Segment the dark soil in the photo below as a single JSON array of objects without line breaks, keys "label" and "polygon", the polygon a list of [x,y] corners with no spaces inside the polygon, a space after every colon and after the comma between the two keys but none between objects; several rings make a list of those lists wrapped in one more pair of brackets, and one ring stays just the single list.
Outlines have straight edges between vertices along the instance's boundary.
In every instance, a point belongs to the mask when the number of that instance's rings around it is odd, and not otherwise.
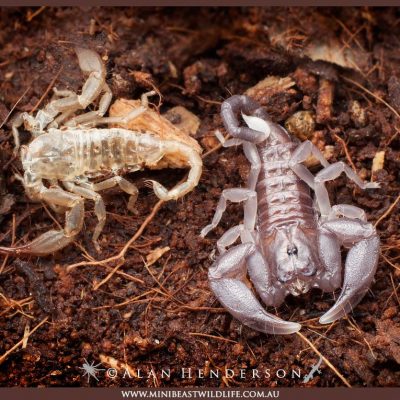
[{"label": "dark soil", "polygon": [[[330,8],[227,8],[127,8],[65,8],[23,9],[3,8],[0,20],[0,124],[12,109],[14,114],[0,128],[0,237],[3,247],[11,244],[14,215],[15,243],[23,243],[56,226],[43,205],[29,202],[14,174],[22,169],[20,161],[12,158],[11,119],[19,111],[31,111],[60,70],[55,86],[80,91],[83,81],[73,49],[77,45],[94,49],[107,60],[107,79],[115,98],[139,98],[152,81],[164,96],[161,112],[180,104],[202,119],[197,136],[205,151],[217,145],[212,132],[222,128],[218,104],[231,95],[243,92],[269,75],[293,78],[295,86],[276,93],[265,92],[258,97],[276,122],[282,123],[299,109],[317,112],[317,122],[311,139],[321,147],[334,146],[331,161],[351,159],[362,178],[370,181],[372,161],[377,151],[385,151],[385,166],[372,177],[382,185],[379,190],[360,191],[343,176],[329,186],[332,203],[349,203],[362,207],[374,224],[394,202],[399,194],[400,66],[399,61],[400,13],[398,9]],[[307,383],[291,374],[292,369],[305,375],[320,358],[299,335],[277,336],[261,334],[242,325],[223,310],[208,287],[207,275],[216,247],[216,239],[242,219],[242,206],[230,205],[219,226],[203,240],[198,233],[211,219],[223,188],[244,186],[249,167],[240,147],[215,151],[204,159],[204,172],[198,187],[181,200],[165,203],[127,254],[121,270],[97,290],[93,289],[115,265],[78,268],[67,274],[66,266],[84,260],[82,248],[97,260],[116,254],[136,231],[158,200],[142,182],[149,176],[172,187],[185,173],[179,170],[145,171],[128,176],[141,187],[137,216],[126,210],[127,196],[113,189],[104,195],[109,218],[101,237],[102,254],[97,254],[90,240],[96,222],[91,202],[87,202],[85,228],[78,238],[80,246],[73,244],[52,256],[0,260],[0,357],[21,340],[27,327],[31,330],[47,316],[47,322],[31,335],[24,349],[13,350],[0,366],[0,386],[88,386],[80,368],[85,361],[99,363],[101,357],[111,357],[140,371],[143,378],[107,378],[102,371],[98,382],[91,378],[89,385],[106,386],[340,386],[345,383],[323,362],[322,373]],[[303,323],[302,332],[353,386],[400,386],[400,311],[399,292],[400,264],[399,203],[377,226],[382,243],[382,255],[372,288],[350,316],[329,327],[318,325],[318,317],[334,303],[334,295],[316,290],[297,298],[290,296],[275,312],[282,318]],[[353,68],[308,59],[305,49],[320,39],[339,44],[340,50],[353,52]],[[168,246],[172,249],[146,270],[145,259],[155,248]],[[209,378],[210,370],[223,374],[227,368],[235,372],[234,378]],[[359,103],[363,117],[351,111],[355,99]],[[192,368],[192,377],[181,377],[182,368]],[[162,369],[171,369],[170,379],[161,376]],[[261,376],[252,380],[253,368]],[[197,370],[203,370],[205,378],[199,378]],[[246,379],[240,377],[241,368],[246,372]],[[143,284],[128,278],[139,278]]]}]

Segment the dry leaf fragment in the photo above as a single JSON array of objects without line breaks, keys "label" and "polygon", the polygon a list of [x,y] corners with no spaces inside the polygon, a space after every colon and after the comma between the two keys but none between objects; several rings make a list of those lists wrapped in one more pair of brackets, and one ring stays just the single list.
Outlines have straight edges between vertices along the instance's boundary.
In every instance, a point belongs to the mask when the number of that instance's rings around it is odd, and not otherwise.
[{"label": "dry leaf fragment", "polygon": [[[126,124],[118,124],[115,126],[138,132],[147,132],[162,139],[179,141],[191,147],[200,154],[202,150],[200,146],[195,139],[191,137],[153,109],[148,108],[145,112],[135,119],[130,121]],[[119,116],[124,116],[142,104],[140,100],[117,99],[110,108],[110,117]],[[172,154],[162,158],[155,166],[148,166],[153,169],[174,168],[187,168],[187,162],[186,158],[179,154]]]},{"label": "dry leaf fragment", "polygon": [[167,252],[170,251],[170,247],[166,246],[167,247],[159,247],[155,249],[146,256],[146,262],[147,266],[149,266],[153,264]]},{"label": "dry leaf fragment", "polygon": [[176,106],[168,110],[163,116],[169,120],[173,125],[188,135],[193,136],[196,134],[198,129],[200,125],[200,119],[194,114],[188,110],[184,107],[180,106]]}]

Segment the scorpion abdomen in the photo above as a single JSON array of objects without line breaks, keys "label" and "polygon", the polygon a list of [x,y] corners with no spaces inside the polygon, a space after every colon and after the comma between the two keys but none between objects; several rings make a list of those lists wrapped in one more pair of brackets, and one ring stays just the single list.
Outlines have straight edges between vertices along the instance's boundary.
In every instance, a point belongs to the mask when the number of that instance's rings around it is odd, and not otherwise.
[{"label": "scorpion abdomen", "polygon": [[281,143],[277,144],[266,143],[259,145],[258,149],[261,161],[261,168],[256,189],[258,196],[258,224],[261,235],[269,235],[276,227],[300,222],[303,226],[311,228],[316,228],[316,216],[310,191],[308,187],[293,171],[289,166],[289,162],[294,151],[297,146],[297,143]]},{"label": "scorpion abdomen", "polygon": [[76,137],[76,143],[79,143],[76,158],[77,163],[81,162],[80,172],[86,175],[97,174],[102,171],[117,171],[123,169],[130,171],[137,170],[144,166],[157,163],[163,156],[163,150],[162,143],[150,134],[140,133],[133,132],[122,128],[112,128],[110,129],[92,129],[85,132],[80,132]]}]

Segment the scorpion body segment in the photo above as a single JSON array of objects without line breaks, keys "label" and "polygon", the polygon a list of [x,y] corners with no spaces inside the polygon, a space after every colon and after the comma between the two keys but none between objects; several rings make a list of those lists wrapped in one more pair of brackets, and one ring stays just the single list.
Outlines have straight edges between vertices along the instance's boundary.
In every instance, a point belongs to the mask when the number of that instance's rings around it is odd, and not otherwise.
[{"label": "scorpion body segment", "polygon": [[315,211],[313,205],[313,201],[311,197],[310,189],[293,171],[290,167],[290,161],[297,144],[292,142],[281,144],[281,143],[265,147],[258,146],[261,162],[260,174],[256,188],[258,201],[258,218],[260,222],[260,235],[264,234],[268,236],[276,227],[298,221],[303,225],[312,229],[316,227]]},{"label": "scorpion body segment", "polygon": [[[89,129],[67,130],[50,129],[49,132],[34,139],[28,147],[24,148],[22,161],[25,173],[40,179],[74,180],[82,176],[89,178],[100,176],[110,172],[117,174],[122,170],[129,172],[133,172],[148,166],[154,165],[166,154],[176,152],[180,150],[186,152],[189,163],[193,159],[199,162],[198,154],[187,145],[171,140],[160,141],[150,133],[139,133],[120,128],[101,129],[93,128]],[[195,181],[199,179],[197,170]],[[166,200],[174,197],[170,196]]]},{"label": "scorpion body segment", "polygon": [[[152,181],[154,192],[161,199],[165,201],[179,198],[193,189],[199,181],[202,169],[202,162],[199,152],[181,141],[158,138],[156,132],[143,133],[122,128],[97,128],[98,125],[117,124],[125,124],[136,118],[147,110],[148,104],[147,97],[155,93],[151,92],[142,96],[141,106],[132,110],[128,115],[117,117],[103,117],[111,101],[111,92],[105,81],[106,70],[99,55],[88,49],[76,49],[80,68],[88,77],[80,95],[68,90],[55,90],[55,97],[43,110],[39,110],[35,116],[25,113],[19,114],[13,124],[13,131],[16,153],[20,147],[18,128],[23,124],[34,138],[29,145],[21,147],[21,157],[24,170],[24,177],[16,176],[22,183],[28,196],[33,200],[47,202],[56,212],[65,213],[66,221],[63,229],[48,231],[26,245],[15,247],[0,247],[0,254],[24,254],[45,255],[61,249],[72,242],[83,226],[84,218],[84,199],[94,200],[94,211],[98,221],[93,234],[93,242],[97,250],[100,250],[97,240],[105,224],[106,214],[104,203],[98,192],[118,185],[122,190],[130,195],[128,208],[132,210],[138,195],[138,190],[135,185],[121,176],[122,173],[131,172],[147,167],[153,167],[165,156],[179,156],[190,169],[187,180],[168,191],[161,183]],[[101,94],[97,110],[75,115],[77,111],[84,109],[96,99]],[[102,176],[109,177],[101,182]],[[97,178],[95,183],[91,178]]]},{"label": "scorpion body segment", "polygon": [[[201,231],[203,237],[218,224],[225,209],[227,201],[244,202],[244,223],[228,230],[217,242],[221,254],[210,268],[209,277],[211,287],[216,296],[229,312],[243,323],[261,332],[280,334],[294,333],[301,328],[300,324],[283,320],[267,312],[247,284],[247,275],[266,306],[279,306],[288,294],[299,296],[314,286],[326,291],[333,291],[342,286],[341,294],[332,308],[320,318],[320,323],[330,323],[345,315],[363,298],[371,283],[377,267],[379,252],[379,239],[373,226],[366,221],[364,211],[354,206],[345,204],[331,206],[324,182],[336,178],[343,172],[362,189],[380,187],[375,183],[365,183],[343,162],[329,164],[318,149],[309,140],[301,143],[290,135],[280,126],[272,122],[261,106],[246,96],[233,96],[223,103],[221,110],[222,119],[227,130],[233,138],[223,143],[225,147],[241,144],[251,165],[247,187],[223,190],[213,221]],[[314,177],[302,163],[312,154],[325,167]],[[340,245],[350,248],[346,261],[342,279]],[[241,127],[237,116],[241,112],[247,127]],[[242,244],[227,249],[240,237]],[[315,202],[311,196],[310,188],[315,194]]]}]

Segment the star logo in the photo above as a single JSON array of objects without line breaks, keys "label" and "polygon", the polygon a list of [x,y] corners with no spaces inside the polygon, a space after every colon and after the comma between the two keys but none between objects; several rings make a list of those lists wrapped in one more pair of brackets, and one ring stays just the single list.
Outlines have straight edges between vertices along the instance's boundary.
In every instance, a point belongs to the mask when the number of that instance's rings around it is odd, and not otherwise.
[{"label": "star logo", "polygon": [[84,358],[85,363],[80,367],[79,368],[83,370],[83,376],[86,376],[87,374],[88,380],[88,384],[90,380],[90,377],[92,377],[98,381],[99,380],[96,375],[101,371],[103,371],[106,369],[98,368],[101,364],[102,363],[100,363],[96,365],[95,366],[93,361],[90,365],[89,362],[85,359]]}]

